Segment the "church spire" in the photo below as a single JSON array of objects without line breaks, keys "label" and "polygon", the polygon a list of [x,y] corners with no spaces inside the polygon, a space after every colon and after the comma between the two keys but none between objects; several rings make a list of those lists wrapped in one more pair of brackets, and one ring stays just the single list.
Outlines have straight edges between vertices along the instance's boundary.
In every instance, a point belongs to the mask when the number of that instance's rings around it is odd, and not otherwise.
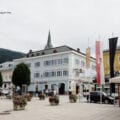
[{"label": "church spire", "polygon": [[53,47],[52,42],[51,44],[51,40],[50,29],[49,31],[47,43],[45,47],[45,49],[48,49]]}]

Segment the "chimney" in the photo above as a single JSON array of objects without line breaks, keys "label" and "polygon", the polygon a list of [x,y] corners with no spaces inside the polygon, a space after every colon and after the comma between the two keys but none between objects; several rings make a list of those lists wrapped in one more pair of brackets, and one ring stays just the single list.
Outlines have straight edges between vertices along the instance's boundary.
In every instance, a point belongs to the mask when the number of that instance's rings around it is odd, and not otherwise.
[{"label": "chimney", "polygon": [[30,48],[29,53],[32,53],[32,50]]},{"label": "chimney", "polygon": [[77,48],[77,52],[80,52],[80,50],[81,49]]}]

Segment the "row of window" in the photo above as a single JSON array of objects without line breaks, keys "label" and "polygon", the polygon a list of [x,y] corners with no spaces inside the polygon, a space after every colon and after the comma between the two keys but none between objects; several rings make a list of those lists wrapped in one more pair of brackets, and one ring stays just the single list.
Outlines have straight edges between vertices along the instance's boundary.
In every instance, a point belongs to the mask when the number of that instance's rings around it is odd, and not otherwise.
[{"label": "row of window", "polygon": [[[85,67],[85,61],[80,61],[79,59],[75,59],[75,63],[76,65],[80,65],[81,67]],[[91,67],[92,70],[95,70],[96,68],[96,66],[92,64]]]},{"label": "row of window", "polygon": [[78,60],[80,59],[75,59],[75,63],[76,65],[80,65],[81,63],[81,67],[84,67],[85,66],[85,62],[83,61]]},{"label": "row of window", "polygon": [[[10,68],[13,67],[13,64],[9,64],[5,66],[6,67]],[[2,65],[0,65],[0,69],[1,68],[5,67]]]},{"label": "row of window", "polygon": [[41,74],[41,77],[39,72],[34,73],[34,78],[47,77],[54,77],[58,76],[56,77],[63,76],[68,76],[68,71],[66,70],[60,70],[56,71],[48,71],[43,73],[43,77]]},{"label": "row of window", "polygon": [[47,66],[55,65],[68,64],[69,61],[68,58],[63,58],[65,59],[60,59],[50,60],[44,61],[44,65]]},{"label": "row of window", "polygon": [[[44,61],[44,66],[58,65],[64,64],[68,64],[68,58],[63,58],[65,59],[60,59],[50,60]],[[40,62],[37,62],[33,65],[36,67],[40,67]],[[31,67],[31,63],[26,63],[28,67]]]}]

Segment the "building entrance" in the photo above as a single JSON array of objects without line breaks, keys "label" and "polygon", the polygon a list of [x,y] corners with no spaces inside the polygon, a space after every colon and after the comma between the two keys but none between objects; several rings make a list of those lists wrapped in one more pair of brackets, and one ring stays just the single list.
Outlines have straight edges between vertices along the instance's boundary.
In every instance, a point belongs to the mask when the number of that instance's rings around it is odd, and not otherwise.
[{"label": "building entrance", "polygon": [[64,83],[60,83],[59,86],[59,94],[61,95],[65,94],[65,84]]}]

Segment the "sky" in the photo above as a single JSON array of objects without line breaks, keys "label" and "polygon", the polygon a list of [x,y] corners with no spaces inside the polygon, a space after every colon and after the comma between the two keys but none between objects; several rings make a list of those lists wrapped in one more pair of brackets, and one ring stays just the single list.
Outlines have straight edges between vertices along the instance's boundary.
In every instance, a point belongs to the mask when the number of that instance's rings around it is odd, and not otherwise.
[{"label": "sky", "polygon": [[[80,48],[80,51],[85,53],[86,48],[89,46],[91,47],[91,54],[94,55],[95,53],[95,40],[101,40],[103,44],[103,49],[108,49],[108,39],[111,37],[120,37],[120,0],[0,0],[0,48],[4,48],[13,50],[27,53],[31,49],[34,51],[44,49],[47,41],[49,29],[50,30],[52,43],[54,47],[65,45],[67,45],[75,49]],[[118,46],[119,44],[120,42],[118,42]]]}]

